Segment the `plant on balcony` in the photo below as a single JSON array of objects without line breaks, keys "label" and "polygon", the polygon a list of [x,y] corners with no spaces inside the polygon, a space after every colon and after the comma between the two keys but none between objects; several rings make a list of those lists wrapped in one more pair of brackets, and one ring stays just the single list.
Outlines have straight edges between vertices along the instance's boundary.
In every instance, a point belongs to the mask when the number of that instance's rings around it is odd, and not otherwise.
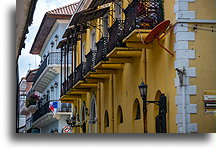
[{"label": "plant on balcony", "polygon": [[30,105],[36,105],[37,101],[39,100],[39,96],[35,95],[36,94],[31,94],[27,100],[26,101],[26,105],[27,109]]}]

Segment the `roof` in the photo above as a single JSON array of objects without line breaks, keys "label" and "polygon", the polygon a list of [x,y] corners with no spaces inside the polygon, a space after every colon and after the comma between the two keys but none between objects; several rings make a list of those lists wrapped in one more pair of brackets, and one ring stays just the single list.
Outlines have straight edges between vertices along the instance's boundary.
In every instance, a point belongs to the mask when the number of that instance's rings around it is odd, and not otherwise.
[{"label": "roof", "polygon": [[21,52],[22,48],[25,48],[26,33],[27,35],[29,31],[28,28],[32,23],[33,19],[33,16],[35,9],[37,1],[38,0],[21,0],[23,1],[19,1],[16,6],[16,59],[17,61],[20,54],[21,56]]},{"label": "roof", "polygon": [[57,8],[53,10],[46,12],[49,14],[65,15],[72,15],[75,11],[79,3],[78,2],[76,3],[71,4],[58,8]]},{"label": "roof", "polygon": [[33,82],[33,79],[38,70],[39,69],[31,69],[33,70],[29,70],[27,76],[26,77],[26,81],[29,82]]},{"label": "roof", "polygon": [[75,3],[62,7],[46,12],[43,19],[36,36],[30,51],[31,54],[39,54],[44,44],[47,37],[51,30],[57,19],[61,19],[68,20],[70,19],[73,13],[75,13],[75,10],[78,5],[77,1],[76,3]]}]

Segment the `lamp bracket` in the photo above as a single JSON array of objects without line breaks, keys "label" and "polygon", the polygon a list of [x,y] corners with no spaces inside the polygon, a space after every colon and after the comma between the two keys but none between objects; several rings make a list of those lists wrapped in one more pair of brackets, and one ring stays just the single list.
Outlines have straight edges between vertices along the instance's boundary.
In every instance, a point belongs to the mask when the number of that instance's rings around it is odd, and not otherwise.
[{"label": "lamp bracket", "polygon": [[153,104],[159,105],[159,101],[144,101],[149,104],[151,103],[155,103]]},{"label": "lamp bracket", "polygon": [[186,75],[186,71],[185,73],[186,70],[184,66],[182,69],[176,68],[177,73],[179,77],[180,86],[183,86],[184,85],[183,80],[183,76]]}]

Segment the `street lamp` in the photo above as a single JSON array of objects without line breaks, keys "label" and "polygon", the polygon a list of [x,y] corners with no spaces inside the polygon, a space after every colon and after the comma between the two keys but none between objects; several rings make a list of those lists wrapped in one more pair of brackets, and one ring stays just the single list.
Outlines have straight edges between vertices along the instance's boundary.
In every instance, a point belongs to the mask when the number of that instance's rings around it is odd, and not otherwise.
[{"label": "street lamp", "polygon": [[50,44],[52,49],[54,46],[54,42],[52,41]]},{"label": "street lamp", "polygon": [[143,117],[144,129],[144,133],[147,133],[147,103],[150,104],[148,103],[153,103],[159,106],[159,114],[156,118],[156,132],[165,133],[166,133],[166,104],[167,104],[166,101],[166,96],[163,94],[160,95],[160,97],[159,101],[147,101],[147,91],[148,85],[146,85],[142,80],[142,83],[138,86],[139,88],[140,94],[142,98],[143,102]]},{"label": "street lamp", "polygon": [[143,102],[143,117],[144,129],[144,133],[147,133],[147,119],[146,121],[147,117],[147,109],[146,102],[147,94],[147,90],[148,86],[142,81],[142,83],[138,86],[139,88],[140,94],[142,98]]},{"label": "street lamp", "polygon": [[54,38],[57,43],[59,36],[56,34],[55,34]]},{"label": "street lamp", "polygon": [[142,98],[142,99],[146,101],[147,95],[147,91],[148,85],[146,85],[142,80],[142,82],[139,86],[140,94]]}]

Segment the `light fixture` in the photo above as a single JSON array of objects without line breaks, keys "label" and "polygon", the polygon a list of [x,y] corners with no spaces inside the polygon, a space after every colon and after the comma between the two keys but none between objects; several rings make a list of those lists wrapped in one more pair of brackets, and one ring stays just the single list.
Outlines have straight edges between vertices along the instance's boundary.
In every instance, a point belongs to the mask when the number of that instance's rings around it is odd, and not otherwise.
[{"label": "light fixture", "polygon": [[55,81],[54,86],[56,89],[58,86],[58,81]]},{"label": "light fixture", "polygon": [[68,118],[65,120],[67,124],[71,126],[72,127],[74,127],[76,123],[76,117],[74,115],[70,118]]},{"label": "light fixture", "polygon": [[51,44],[51,48],[55,47],[54,46],[54,42],[53,41],[49,44]]},{"label": "light fixture", "polygon": [[53,84],[50,88],[51,90],[52,93],[54,89],[54,88]]},{"label": "light fixture", "polygon": [[46,54],[44,54],[43,57],[44,60],[46,58]]},{"label": "light fixture", "polygon": [[55,34],[54,38],[57,43],[59,36],[56,34]]},{"label": "light fixture", "polygon": [[148,85],[146,85],[142,80],[142,83],[138,86],[139,88],[140,94],[143,100],[146,101],[147,93],[147,91]]}]

